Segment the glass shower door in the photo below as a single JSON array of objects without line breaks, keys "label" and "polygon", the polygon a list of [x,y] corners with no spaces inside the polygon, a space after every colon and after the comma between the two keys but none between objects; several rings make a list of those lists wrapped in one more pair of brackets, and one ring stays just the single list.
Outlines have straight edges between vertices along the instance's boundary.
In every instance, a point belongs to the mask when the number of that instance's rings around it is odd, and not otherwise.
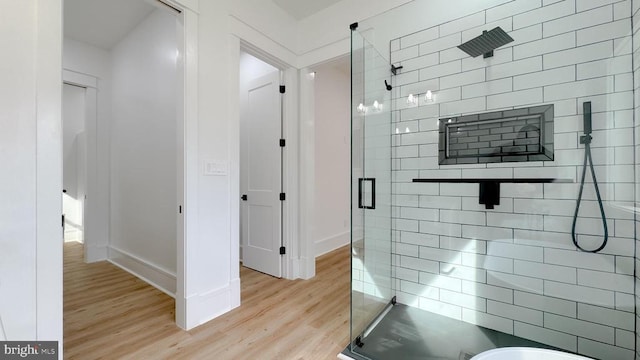
[{"label": "glass shower door", "polygon": [[362,354],[361,349],[366,346],[366,338],[393,299],[391,276],[391,139],[390,132],[391,114],[390,110],[391,92],[387,89],[386,82],[391,78],[388,63],[358,31],[354,29],[352,36],[352,170],[351,178],[352,198],[352,229],[351,233],[352,255],[351,322],[351,352]]}]

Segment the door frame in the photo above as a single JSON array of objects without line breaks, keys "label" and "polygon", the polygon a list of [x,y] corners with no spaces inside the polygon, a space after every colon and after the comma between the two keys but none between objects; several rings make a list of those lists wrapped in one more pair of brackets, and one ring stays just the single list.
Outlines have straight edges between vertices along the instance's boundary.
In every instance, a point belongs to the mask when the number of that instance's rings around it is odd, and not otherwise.
[{"label": "door frame", "polygon": [[[63,241],[61,225],[62,203],[62,42],[62,0],[38,0],[32,5],[37,6],[34,21],[36,39],[33,43],[37,54],[34,71],[36,80],[35,89],[37,95],[34,99],[36,131],[36,151],[35,155],[36,173],[35,203],[36,207],[36,245],[35,264],[36,272],[35,285],[37,289],[36,304],[36,332],[38,339],[63,340],[63,303],[62,299],[63,279]],[[62,353],[63,345],[61,340],[58,345],[58,354]],[[52,233],[59,236],[52,239]]]},{"label": "door frame", "polygon": [[[194,285],[195,281],[188,282],[187,279],[195,279],[199,277],[196,266],[187,264],[187,258],[194,259],[193,251],[198,241],[198,221],[197,202],[198,178],[198,95],[198,2],[191,0],[162,0],[162,2],[180,12],[176,14],[176,23],[178,56],[176,73],[177,93],[176,103],[177,155],[176,174],[177,180],[176,199],[181,211],[176,208],[176,266],[175,321],[179,327],[187,330],[201,324],[201,308],[194,303],[189,303],[187,297],[197,296],[197,290]],[[92,127],[91,136],[87,136],[87,197],[96,197],[97,167],[97,137],[104,131],[108,134],[108,128],[100,130],[97,126],[97,102],[98,82],[96,77],[63,68],[60,62],[58,70],[63,69],[64,77],[60,83],[57,99],[61,109],[62,82],[67,82],[87,88],[87,114],[86,123]],[[47,14],[45,22],[54,28],[63,29],[62,14],[62,0],[39,0],[39,11]],[[107,244],[95,244],[96,237],[85,232],[85,261],[89,262],[107,259]],[[63,35],[61,31],[57,40],[48,42],[37,42],[40,47],[62,50]],[[95,202],[86,221],[90,222],[89,217],[94,221],[89,224],[89,230],[98,231],[95,221],[101,221]],[[53,173],[39,172],[38,180],[45,182]],[[157,1],[144,0],[153,6],[163,8]],[[52,140],[62,147],[62,132],[60,137]],[[62,186],[60,181],[58,203],[62,201]],[[57,125],[61,128],[62,118],[57,119]],[[43,34],[51,29],[39,29]],[[38,163],[42,163],[42,157],[38,155]],[[60,265],[62,265],[62,253],[60,253]],[[63,165],[59,160],[60,173]],[[60,205],[56,212],[62,213]],[[40,68],[45,67],[41,60]],[[88,109],[92,103],[94,109]],[[38,297],[38,302],[45,301]],[[56,223],[60,225],[59,217]]]},{"label": "door frame", "polygon": [[[190,293],[194,293],[193,285],[188,287],[188,279],[195,278],[197,274],[193,265],[189,266],[187,258],[194,259],[191,253],[197,241],[197,202],[198,174],[197,164],[198,154],[197,142],[198,106],[198,22],[197,3],[189,0],[162,0],[162,2],[180,12],[176,15],[176,34],[178,54],[176,64],[176,140],[176,204],[178,208],[176,212],[176,265],[175,320],[178,327],[187,330],[199,325],[200,320],[194,305],[187,301]],[[163,6],[156,2],[152,3],[158,7]]]},{"label": "door frame", "polygon": [[96,202],[98,185],[97,170],[97,103],[98,79],[94,76],[77,72],[70,69],[63,69],[62,75],[63,79],[63,84],[67,84],[84,88],[85,90],[85,117],[84,122],[86,138],[86,164],[85,162],[86,174],[85,193],[89,206],[85,202],[84,209],[83,227],[84,241],[84,262],[92,262],[106,259],[106,246],[99,247],[97,241],[97,236],[93,235],[98,227],[94,226],[100,221]]},{"label": "door frame", "polygon": [[198,160],[198,100],[199,96],[198,83],[198,22],[199,18],[198,7],[198,0],[144,0],[153,6],[170,11],[176,11],[176,35],[178,51],[176,65],[176,160],[176,247],[175,322],[178,327],[188,330],[201,324],[203,310],[193,299],[199,295],[195,283],[199,276],[194,254],[198,241],[198,177],[199,173]]},{"label": "door frame", "polygon": [[241,243],[239,228],[240,224],[240,151],[239,76],[239,59],[241,51],[257,58],[273,66],[281,71],[281,82],[286,88],[282,105],[282,120],[283,134],[286,141],[286,145],[283,150],[282,173],[282,185],[287,198],[282,205],[282,226],[283,246],[287,249],[282,261],[282,279],[295,279],[301,277],[301,265],[302,261],[300,249],[301,242],[298,237],[299,217],[299,183],[298,176],[299,168],[298,103],[298,70],[287,62],[279,57],[268,52],[246,40],[241,35],[231,35],[231,47],[232,60],[230,64],[236,67],[230,71],[231,76],[235,79],[236,89],[230,89],[239,110],[233,117],[239,119],[230,127],[229,137],[233,139],[230,151],[231,174],[231,200],[231,209],[232,219],[231,230],[232,248],[232,264],[237,264],[236,269],[232,268],[232,274],[239,274],[239,248]]}]

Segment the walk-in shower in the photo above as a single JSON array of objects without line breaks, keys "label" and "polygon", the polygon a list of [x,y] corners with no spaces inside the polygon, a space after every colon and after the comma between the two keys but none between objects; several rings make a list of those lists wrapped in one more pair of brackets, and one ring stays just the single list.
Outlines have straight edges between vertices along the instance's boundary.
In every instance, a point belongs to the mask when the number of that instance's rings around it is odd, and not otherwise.
[{"label": "walk-in shower", "polygon": [[628,0],[498,0],[472,1],[416,0],[351,26],[352,112],[352,236],[351,341],[343,354],[354,359],[469,359],[481,353],[500,347],[525,347],[558,350],[597,359],[637,359],[636,252],[637,136],[640,132],[635,120],[634,52],[632,20],[638,7]]}]

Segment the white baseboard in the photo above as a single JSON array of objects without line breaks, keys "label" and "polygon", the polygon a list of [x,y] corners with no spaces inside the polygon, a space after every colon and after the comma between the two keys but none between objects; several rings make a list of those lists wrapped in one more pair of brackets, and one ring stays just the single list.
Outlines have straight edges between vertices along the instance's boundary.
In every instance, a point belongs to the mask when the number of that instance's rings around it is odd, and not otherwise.
[{"label": "white baseboard", "polygon": [[313,278],[315,275],[315,257],[310,259],[306,257],[302,257],[299,259],[292,259],[292,261],[295,261],[295,268],[298,272],[294,274],[297,276],[293,279],[300,279],[307,280]]},{"label": "white baseboard", "polygon": [[[83,243],[84,240],[83,235],[83,231],[81,230],[71,230],[65,229],[64,234],[64,241],[67,242],[76,242]],[[65,220],[65,226],[71,226],[66,224],[68,223]]]},{"label": "white baseboard", "polygon": [[319,240],[315,242],[315,249],[316,257],[323,255],[338,248],[349,244],[350,240],[350,232],[349,231],[331,236],[327,238]]},{"label": "white baseboard", "polygon": [[87,245],[85,242],[85,262],[90,263],[107,260],[108,258],[108,250],[107,246],[102,245],[104,246]]},{"label": "white baseboard", "polygon": [[239,306],[240,306],[240,279],[238,278],[231,281],[227,286],[209,291],[202,294],[194,294],[189,296],[182,301],[177,298],[177,302],[183,306],[185,310],[184,319],[184,324],[177,324],[186,330],[190,330],[211,320]]},{"label": "white baseboard", "polygon": [[241,280],[238,276],[238,278],[234,279],[230,282],[231,294],[231,301],[230,308],[233,309],[240,306],[241,304]]},{"label": "white baseboard", "polygon": [[108,252],[108,261],[124,270],[141,279],[172,297],[175,298],[177,281],[176,280],[176,275],[169,272],[147,261],[125,251],[109,245]]},{"label": "white baseboard", "polygon": [[302,259],[296,258],[291,258],[288,260],[288,264],[287,268],[289,269],[287,274],[285,274],[284,278],[291,280],[300,279],[298,278],[303,278],[301,271],[301,263]]},{"label": "white baseboard", "polygon": [[0,315],[0,341],[6,341],[6,336],[4,328],[4,322],[3,324],[2,319]]}]

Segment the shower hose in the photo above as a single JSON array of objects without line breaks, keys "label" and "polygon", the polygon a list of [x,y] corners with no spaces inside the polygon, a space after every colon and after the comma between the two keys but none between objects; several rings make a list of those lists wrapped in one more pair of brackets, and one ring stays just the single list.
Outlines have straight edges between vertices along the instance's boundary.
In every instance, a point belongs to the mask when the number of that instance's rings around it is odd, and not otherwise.
[{"label": "shower hose", "polygon": [[[585,145],[584,154],[584,161],[578,197],[572,225],[572,237],[574,245],[580,250],[586,252],[596,253],[602,250],[606,246],[608,239],[608,228],[603,204],[597,182],[591,153],[590,144],[592,138],[588,133],[581,137],[580,141]],[[589,165],[590,170],[601,215],[604,233],[603,240],[599,247],[593,250],[589,250],[584,248],[579,245],[576,234],[576,224],[585,184],[585,178],[587,165]]]}]

